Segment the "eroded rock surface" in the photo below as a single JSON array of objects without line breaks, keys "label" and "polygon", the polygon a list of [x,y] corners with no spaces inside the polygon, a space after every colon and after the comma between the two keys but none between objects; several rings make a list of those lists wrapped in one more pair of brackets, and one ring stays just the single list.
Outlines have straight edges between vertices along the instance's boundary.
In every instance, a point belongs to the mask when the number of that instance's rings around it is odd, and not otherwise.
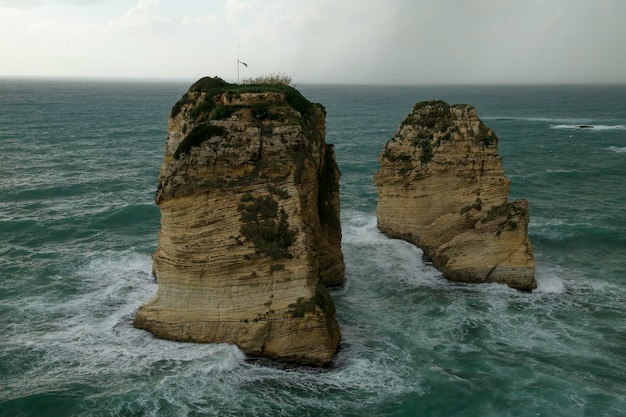
[{"label": "eroded rock surface", "polygon": [[379,197],[377,213],[379,229],[388,236],[416,243],[449,280],[465,282],[498,282],[523,291],[530,291],[536,287],[534,276],[535,263],[531,244],[528,238],[528,205],[525,200],[507,201],[510,182],[504,173],[498,150],[498,137],[478,117],[474,108],[467,105],[449,105],[441,101],[418,102],[393,137],[385,146],[379,158],[381,167],[375,178]]},{"label": "eroded rock surface", "polygon": [[148,330],[160,338],[182,341],[237,344],[245,353],[303,364],[323,365],[332,360],[340,338],[333,302],[325,286],[343,284],[344,270],[339,219],[339,174],[332,146],[325,143],[325,112],[322,106],[310,103],[293,88],[285,86],[234,86],[216,78],[204,78],[195,83],[171,111],[156,200],[162,214],[158,246],[153,255],[153,269],[159,286],[156,296],[137,311],[134,326]]}]

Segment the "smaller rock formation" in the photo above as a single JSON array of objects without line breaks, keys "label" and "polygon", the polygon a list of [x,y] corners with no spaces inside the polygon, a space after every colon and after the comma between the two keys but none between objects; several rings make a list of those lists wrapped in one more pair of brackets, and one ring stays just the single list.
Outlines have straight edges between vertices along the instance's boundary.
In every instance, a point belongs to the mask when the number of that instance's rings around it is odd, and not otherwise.
[{"label": "smaller rock formation", "polygon": [[324,365],[331,361],[337,349],[340,337],[333,303],[326,286],[343,284],[344,269],[339,218],[339,173],[332,145],[325,143],[325,111],[321,105],[310,103],[295,89],[282,85],[231,85],[216,77],[199,79],[172,109],[156,199],[162,215],[158,246],[153,255],[153,270],[158,282],[157,295],[137,310],[134,324],[158,337],[178,341],[237,344],[245,353],[301,364]]},{"label": "smaller rock formation", "polygon": [[506,178],[498,152],[498,137],[477,117],[475,108],[467,105],[449,105],[441,101],[418,102],[391,140],[387,142],[379,158],[381,168],[375,177],[379,198],[377,212],[379,229],[388,236],[416,243],[449,280],[472,283],[485,282],[505,283],[510,287],[529,292],[537,286],[534,277],[535,263],[531,244],[528,238],[529,207],[525,200],[508,201],[510,181]]}]

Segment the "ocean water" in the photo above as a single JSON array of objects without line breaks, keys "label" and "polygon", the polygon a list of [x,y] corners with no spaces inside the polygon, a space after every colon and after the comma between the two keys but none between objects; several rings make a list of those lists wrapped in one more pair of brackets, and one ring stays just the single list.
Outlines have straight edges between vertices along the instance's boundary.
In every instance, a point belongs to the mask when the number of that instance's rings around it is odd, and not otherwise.
[{"label": "ocean water", "polygon": [[[131,325],[136,308],[155,294],[150,255],[155,248],[160,215],[153,201],[170,108],[192,83],[44,80],[0,80],[0,416],[625,416],[626,408],[626,86],[493,86],[403,87],[298,85],[306,98],[324,104],[327,110],[327,142],[334,143],[342,175],[341,198],[347,285],[333,292],[343,337],[340,350],[331,368],[319,370],[251,360],[234,346],[178,343],[156,339]],[[428,98],[475,105],[482,120],[498,134],[506,173],[512,179],[511,198],[527,198],[531,213],[530,234],[537,262],[538,290],[528,295],[500,285],[451,284],[421,258],[421,251],[408,243],[383,237],[376,229],[376,192],[372,179],[378,168],[377,155],[415,103]]]}]

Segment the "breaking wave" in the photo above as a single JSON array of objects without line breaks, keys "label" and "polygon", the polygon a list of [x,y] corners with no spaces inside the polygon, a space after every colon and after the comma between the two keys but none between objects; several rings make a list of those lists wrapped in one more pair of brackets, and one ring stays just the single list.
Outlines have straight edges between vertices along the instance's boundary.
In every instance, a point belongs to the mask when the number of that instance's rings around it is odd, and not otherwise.
[{"label": "breaking wave", "polygon": [[604,149],[606,149],[616,153],[626,153],[626,147],[621,147],[611,146],[606,148]]},{"label": "breaking wave", "polygon": [[558,124],[549,126],[553,129],[583,130],[598,131],[605,131],[626,130],[626,126],[622,125],[617,125],[583,124]]}]

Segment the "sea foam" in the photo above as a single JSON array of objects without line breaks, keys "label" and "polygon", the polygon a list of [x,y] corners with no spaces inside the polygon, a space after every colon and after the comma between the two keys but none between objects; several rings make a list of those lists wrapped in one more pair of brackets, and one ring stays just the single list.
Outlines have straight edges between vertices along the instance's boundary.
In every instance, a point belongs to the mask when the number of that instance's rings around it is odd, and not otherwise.
[{"label": "sea foam", "polygon": [[[151,261],[149,256],[127,251],[90,255],[88,260],[64,277],[54,277],[55,282],[62,280],[74,282],[74,292],[65,298],[52,298],[44,294],[22,299],[21,312],[31,324],[30,329],[23,329],[18,333],[5,335],[21,354],[29,356],[29,370],[7,381],[7,396],[15,398],[34,392],[45,392],[74,384],[95,384],[102,387],[128,383],[138,375],[177,372],[191,364],[204,367],[206,373],[221,373],[234,370],[245,362],[245,356],[235,345],[208,345],[174,342],[154,338],[150,333],[134,328],[132,324],[133,315],[139,305],[154,295],[157,287],[150,275]],[[35,380],[28,375],[38,375]]]},{"label": "sea foam", "polygon": [[343,248],[346,255],[346,265],[349,282],[351,273],[368,273],[365,271],[376,271],[377,275],[386,277],[386,280],[397,280],[403,284],[418,285],[440,285],[442,276],[441,272],[423,260],[423,251],[413,244],[399,239],[393,239],[386,236],[378,229],[376,216],[349,210],[342,218],[343,226]]},{"label": "sea foam", "polygon": [[549,266],[540,262],[536,264],[535,275],[537,284],[536,293],[547,294],[561,294],[565,292],[565,284],[562,269],[556,265]]}]

